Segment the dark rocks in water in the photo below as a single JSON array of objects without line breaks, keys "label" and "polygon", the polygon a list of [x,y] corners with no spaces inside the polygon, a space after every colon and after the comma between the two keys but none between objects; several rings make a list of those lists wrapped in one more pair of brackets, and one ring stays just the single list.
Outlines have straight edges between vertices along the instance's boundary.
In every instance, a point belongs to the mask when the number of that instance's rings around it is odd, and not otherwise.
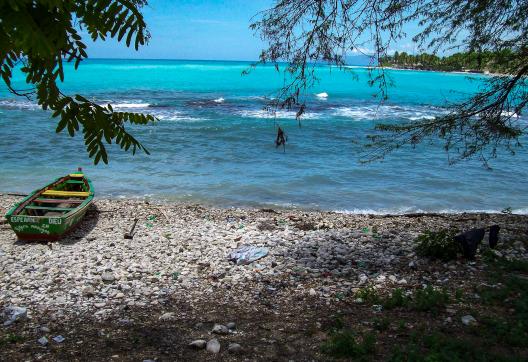
[{"label": "dark rocks in water", "polygon": [[468,259],[474,260],[478,246],[482,241],[484,237],[485,231],[484,227],[478,229],[472,229],[464,233],[458,235],[454,237],[454,240],[460,243],[462,247],[464,256]]},{"label": "dark rocks in water", "polygon": [[489,245],[491,249],[495,248],[498,242],[500,226],[498,225],[491,225],[489,231]]}]

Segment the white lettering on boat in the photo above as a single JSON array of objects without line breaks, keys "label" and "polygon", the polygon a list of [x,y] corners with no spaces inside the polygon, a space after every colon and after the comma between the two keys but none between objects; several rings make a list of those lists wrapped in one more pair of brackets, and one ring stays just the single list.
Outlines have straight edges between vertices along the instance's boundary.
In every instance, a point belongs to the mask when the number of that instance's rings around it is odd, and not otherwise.
[{"label": "white lettering on boat", "polygon": [[49,224],[58,225],[62,224],[62,219],[60,218],[49,218]]},{"label": "white lettering on boat", "polygon": [[12,216],[11,218],[11,222],[16,223],[37,223],[39,222],[38,218],[26,216]]}]

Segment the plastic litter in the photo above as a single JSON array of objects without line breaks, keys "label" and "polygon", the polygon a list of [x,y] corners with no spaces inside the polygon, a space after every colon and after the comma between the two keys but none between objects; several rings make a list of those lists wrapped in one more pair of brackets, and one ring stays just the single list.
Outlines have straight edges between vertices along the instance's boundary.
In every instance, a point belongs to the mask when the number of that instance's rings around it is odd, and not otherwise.
[{"label": "plastic litter", "polygon": [[5,320],[3,325],[8,326],[18,320],[22,320],[27,318],[27,308],[14,306],[9,306],[7,307],[6,307],[3,314],[4,314],[4,318]]},{"label": "plastic litter", "polygon": [[249,264],[264,257],[268,255],[269,250],[264,247],[257,247],[248,245],[244,245],[229,254],[228,259],[234,262],[238,265],[244,265]]},{"label": "plastic litter", "polygon": [[53,340],[57,343],[62,343],[65,339],[62,335],[58,335],[54,337],[53,336]]},{"label": "plastic litter", "polygon": [[47,345],[49,341],[48,340],[47,338],[43,336],[44,337],[42,337],[37,340],[40,345],[45,346]]}]

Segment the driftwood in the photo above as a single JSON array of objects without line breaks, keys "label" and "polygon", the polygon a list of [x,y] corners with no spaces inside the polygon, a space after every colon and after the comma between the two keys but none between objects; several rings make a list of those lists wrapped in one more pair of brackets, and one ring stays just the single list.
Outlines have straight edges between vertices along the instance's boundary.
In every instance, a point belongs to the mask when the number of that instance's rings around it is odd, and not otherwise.
[{"label": "driftwood", "polygon": [[130,230],[131,231],[124,234],[124,239],[133,239],[134,234],[134,230],[138,221],[138,219],[136,218]]}]

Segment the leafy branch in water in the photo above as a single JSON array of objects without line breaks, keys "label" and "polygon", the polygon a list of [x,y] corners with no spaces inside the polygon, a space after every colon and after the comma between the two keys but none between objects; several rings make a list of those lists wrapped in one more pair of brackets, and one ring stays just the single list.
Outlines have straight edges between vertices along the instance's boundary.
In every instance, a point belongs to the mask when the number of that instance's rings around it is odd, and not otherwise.
[{"label": "leafy branch in water", "polygon": [[[147,4],[145,0],[69,0],[65,1],[43,0],[19,0],[2,2],[0,6],[0,75],[11,93],[31,99],[35,96],[39,105],[45,110],[51,110],[53,118],[58,118],[57,133],[65,129],[72,138],[76,132],[82,132],[89,157],[93,158],[95,165],[101,161],[108,164],[108,155],[105,144],[117,143],[120,148],[133,153],[140,150],[148,154],[148,150],[126,130],[126,124],[147,124],[156,120],[153,116],[133,113],[114,111],[110,105],[102,106],[88,100],[81,95],[68,96],[62,93],[57,84],[58,80],[64,81],[64,62],[73,62],[76,70],[81,61],[87,58],[86,47],[77,29],[85,30],[93,40],[115,38],[119,41],[125,40],[126,46],[133,45],[136,50],[147,42],[150,37],[140,9]],[[20,67],[29,89],[18,89],[12,85],[13,70]]]}]

